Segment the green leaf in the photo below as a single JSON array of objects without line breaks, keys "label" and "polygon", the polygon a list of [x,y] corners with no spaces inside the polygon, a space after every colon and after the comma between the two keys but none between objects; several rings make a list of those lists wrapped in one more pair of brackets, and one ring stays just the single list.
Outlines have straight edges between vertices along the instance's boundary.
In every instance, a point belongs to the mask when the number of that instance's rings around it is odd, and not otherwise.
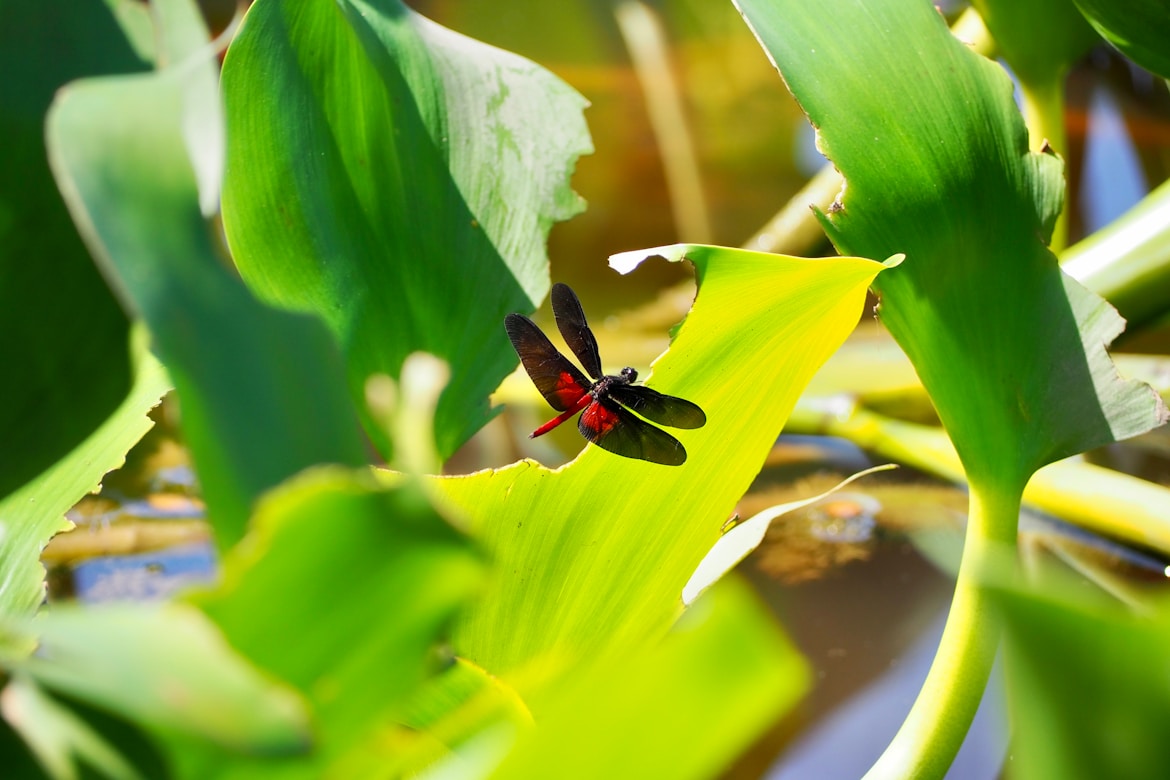
[{"label": "green leaf", "polygon": [[55,91],[67,81],[86,75],[139,71],[145,66],[133,53],[106,6],[98,0],[74,3],[64,15],[35,0],[8,0],[0,13],[0,70],[19,75],[0,82],[0,135],[4,140],[4,164],[0,166],[0,334],[0,365],[8,379],[0,396],[0,497],[6,496],[80,445],[120,404],[130,389],[131,380],[127,319],[98,273],[70,218],[46,162],[44,116]]},{"label": "green leaf", "polygon": [[1081,11],[1102,36],[1125,55],[1143,67],[1165,78],[1170,78],[1170,56],[1165,43],[1170,39],[1170,12],[1163,0],[1074,0]]},{"label": "green leaf", "polygon": [[1059,777],[1074,780],[1106,777],[1157,778],[1164,776],[1170,753],[1164,732],[1170,697],[1170,669],[1165,650],[1170,640],[1170,613],[1164,605],[1155,615],[1133,615],[1095,603],[1085,603],[1083,587],[1064,587],[1062,595],[1002,590],[996,599],[1005,615],[1009,703],[1013,728],[1012,776],[1025,780]]},{"label": "green leaf", "polygon": [[470,532],[488,549],[498,569],[487,594],[461,616],[454,638],[455,651],[491,673],[504,676],[529,664],[568,664],[606,648],[625,647],[661,637],[681,611],[681,591],[759,469],[807,380],[842,341],[857,321],[868,284],[884,266],[861,258],[810,260],[714,247],[678,246],[638,253],[691,259],[701,282],[695,305],[668,351],[654,363],[648,386],[695,402],[708,414],[705,428],[677,433],[690,454],[684,466],[670,467],[618,457],[592,446],[570,464],[554,472],[528,460],[503,469],[433,481],[469,520]]},{"label": "green leaf", "polygon": [[94,79],[73,83],[59,93],[48,118],[49,157],[65,197],[91,248],[127,306],[145,320],[178,391],[186,436],[221,544],[228,544],[241,534],[252,503],[261,492],[307,466],[320,462],[363,463],[366,457],[346,392],[340,359],[323,326],[305,317],[274,311],[256,302],[222,266],[200,212],[196,181],[183,130],[193,121],[189,113],[208,109],[206,69],[214,64],[185,61],[181,67],[153,75]]},{"label": "green leaf", "polygon": [[[453,368],[452,380],[440,400],[434,428],[440,455],[445,457],[489,419],[486,397],[516,365],[502,328],[468,327],[468,323],[500,323],[507,312],[532,310],[548,289],[544,241],[552,223],[575,214],[581,205],[566,183],[577,156],[590,150],[579,95],[532,62],[455,34],[415,14],[397,1],[260,0],[252,6],[224,64],[224,83],[230,132],[224,206],[225,228],[243,278],[265,299],[324,318],[346,354],[351,392],[361,399],[366,378],[376,372],[397,377],[407,354],[422,350],[443,358]],[[366,414],[367,432],[387,451],[385,432]]]},{"label": "green leaf", "polygon": [[810,673],[802,657],[780,632],[744,582],[732,579],[720,583],[700,600],[661,641],[644,644],[630,652],[592,662],[571,674],[534,730],[525,736],[492,777],[501,780],[548,778],[549,767],[557,767],[557,778],[639,777],[700,778],[716,777],[767,727],[796,703],[810,683]]},{"label": "green leaf", "polygon": [[36,654],[11,665],[14,669],[49,688],[131,718],[159,733],[198,736],[230,749],[280,753],[303,749],[308,740],[308,724],[301,700],[287,688],[262,677],[225,643],[221,634],[198,610],[182,604],[129,605],[59,606],[42,611],[31,625],[40,640]]},{"label": "green leaf", "polygon": [[[425,495],[411,482],[392,488],[380,487],[369,473],[326,468],[310,471],[267,495],[259,506],[250,535],[224,561],[224,585],[199,601],[236,649],[259,666],[299,689],[312,706],[315,727],[313,755],[278,763],[248,764],[258,776],[281,769],[291,776],[321,777],[334,762],[340,762],[405,713],[409,697],[441,664],[436,648],[457,610],[480,585],[484,570],[480,555],[432,509]],[[222,757],[192,753],[183,757],[187,777],[206,777]]]},{"label": "green leaf", "polygon": [[41,552],[50,537],[71,526],[64,514],[85,495],[97,489],[106,473],[122,465],[126,453],[153,425],[147,415],[170,387],[162,368],[146,348],[144,332],[138,331],[133,341],[134,385],[124,400],[103,423],[71,451],[33,480],[0,501],[0,619],[30,614],[40,606],[45,597],[44,568],[40,561]]},{"label": "green leaf", "polygon": [[836,5],[830,17],[800,0],[740,0],[739,6],[818,131],[820,147],[847,178],[843,196],[822,220],[834,243],[845,252],[877,257],[903,251],[908,258],[900,272],[879,279],[880,317],[910,357],[958,451],[971,482],[1021,486],[1044,463],[1150,429],[1165,417],[1160,401],[1145,384],[1120,381],[1103,347],[1123,328],[1119,317],[1105,302],[1062,275],[1044,243],[1061,205],[1061,164],[1054,156],[1030,153],[1006,73],[953,38],[929,2],[853,0]]}]

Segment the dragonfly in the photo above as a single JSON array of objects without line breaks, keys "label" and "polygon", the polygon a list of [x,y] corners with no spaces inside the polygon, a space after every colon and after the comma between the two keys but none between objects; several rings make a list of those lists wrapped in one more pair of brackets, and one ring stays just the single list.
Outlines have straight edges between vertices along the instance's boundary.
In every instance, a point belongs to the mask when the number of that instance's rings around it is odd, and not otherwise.
[{"label": "dragonfly", "polygon": [[557,326],[566,343],[584,368],[588,377],[560,352],[532,320],[516,312],[505,317],[506,332],[526,371],[547,402],[561,413],[531,433],[530,438],[541,436],[579,413],[578,428],[585,439],[616,455],[671,466],[683,465],[687,457],[685,448],[675,437],[646,421],[677,429],[696,429],[706,424],[706,415],[699,406],[684,399],[663,394],[643,385],[635,384],[638,374],[634,368],[624,367],[618,375],[603,375],[598,346],[577,296],[569,286],[559,283],[552,287],[551,302]]}]

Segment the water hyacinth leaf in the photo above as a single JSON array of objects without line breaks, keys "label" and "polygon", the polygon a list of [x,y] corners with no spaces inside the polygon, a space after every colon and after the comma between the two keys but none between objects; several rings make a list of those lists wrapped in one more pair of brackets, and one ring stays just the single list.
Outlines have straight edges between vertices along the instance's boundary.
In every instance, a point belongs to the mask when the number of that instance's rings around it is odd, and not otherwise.
[{"label": "water hyacinth leaf", "polygon": [[715,247],[679,245],[612,260],[627,269],[642,256],[661,255],[676,261],[685,257],[695,264],[700,284],[696,302],[668,350],[654,362],[647,386],[695,402],[707,413],[705,428],[678,432],[689,454],[684,466],[670,467],[619,457],[590,445],[574,462],[553,472],[531,461],[464,477],[438,478],[433,482],[468,519],[470,533],[486,548],[498,567],[487,593],[460,616],[454,638],[455,652],[498,676],[543,658],[558,662],[660,637],[683,607],[678,595],[759,469],[808,379],[840,344],[858,320],[868,284],[886,266],[860,257],[811,260]]},{"label": "water hyacinth leaf", "polygon": [[[314,312],[326,322],[345,352],[351,392],[360,399],[367,376],[378,372],[396,378],[408,353],[425,350],[450,364],[453,376],[439,403],[434,432],[441,457],[446,457],[489,418],[486,398],[516,363],[501,329],[467,327],[467,323],[497,323],[510,311],[531,311],[548,290],[545,238],[553,222],[573,216],[582,206],[567,184],[577,156],[591,149],[581,113],[585,101],[565,84],[531,62],[444,29],[392,0],[261,0],[253,5],[224,62],[224,82],[229,124],[228,166],[223,204],[225,226],[234,257],[244,278],[263,298],[296,310]],[[387,435],[366,415],[367,433],[389,454]]]},{"label": "water hyacinth leaf", "polygon": [[292,690],[263,676],[227,645],[217,628],[198,610],[182,604],[153,605],[58,606],[42,611],[30,626],[38,636],[38,652],[13,666],[16,670],[48,688],[133,719],[161,735],[175,734],[201,738],[231,750],[281,753],[304,749],[309,737],[307,716],[302,701]]},{"label": "water hyacinth leaf", "polygon": [[1126,56],[1148,70],[1165,78],[1170,78],[1170,56],[1164,43],[1170,38],[1170,12],[1163,0],[1074,0],[1080,10],[1101,35]]},{"label": "water hyacinth leaf", "polygon": [[67,202],[88,243],[125,305],[144,319],[179,394],[185,434],[221,545],[240,536],[253,500],[263,491],[305,467],[322,462],[362,464],[365,454],[339,356],[323,326],[309,318],[269,309],[256,301],[222,266],[200,210],[199,197],[184,131],[185,113],[199,106],[215,112],[216,104],[190,100],[207,94],[203,69],[215,67],[212,61],[148,75],[76,81],[60,92],[46,121],[51,163]]},{"label": "water hyacinth leaf", "polygon": [[780,632],[745,582],[730,578],[711,590],[661,641],[644,644],[630,652],[608,656],[587,665],[565,681],[546,715],[517,745],[492,778],[496,780],[534,780],[547,776],[550,766],[558,767],[557,776],[569,780],[612,776],[635,777],[706,778],[718,776],[757,735],[795,704],[810,684],[810,670],[793,645]]},{"label": "water hyacinth leaf", "polygon": [[45,570],[40,561],[41,552],[52,535],[71,527],[64,514],[85,495],[98,489],[105,474],[123,464],[126,452],[153,426],[148,414],[170,387],[165,371],[147,349],[145,332],[139,329],[131,342],[134,384],[125,399],[101,425],[71,451],[34,479],[0,501],[0,540],[3,552],[0,556],[0,616],[7,618],[32,614],[42,603],[45,596],[44,580]]},{"label": "water hyacinth leaf", "polygon": [[[842,199],[822,219],[831,239],[842,251],[874,257],[902,251],[908,258],[901,271],[878,280],[882,319],[911,359],[958,451],[971,481],[1021,487],[1034,470],[1053,460],[1150,429],[1165,416],[1160,401],[1145,384],[1121,381],[1103,348],[1124,326],[1112,307],[1062,274],[1043,242],[1050,234],[1063,197],[1062,165],[1053,155],[1031,153],[1007,74],[952,37],[931,3],[894,0],[849,0],[836,6],[830,18],[798,0],[739,0],[738,6],[817,129],[820,148],[847,177]],[[896,125],[891,124],[891,106],[914,107],[898,113]]]}]

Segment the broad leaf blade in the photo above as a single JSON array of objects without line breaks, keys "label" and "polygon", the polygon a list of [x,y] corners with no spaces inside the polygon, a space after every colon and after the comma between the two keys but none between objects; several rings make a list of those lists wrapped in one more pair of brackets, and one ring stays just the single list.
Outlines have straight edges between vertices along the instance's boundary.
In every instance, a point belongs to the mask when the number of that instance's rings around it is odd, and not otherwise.
[{"label": "broad leaf blade", "polygon": [[[548,290],[544,241],[552,222],[570,217],[581,205],[566,183],[577,156],[590,148],[581,115],[584,100],[556,78],[526,60],[455,34],[424,19],[394,0],[293,2],[261,0],[252,7],[225,61],[224,81],[230,133],[223,217],[233,253],[245,280],[265,298],[294,309],[315,312],[325,320],[345,351],[351,391],[360,399],[366,378],[375,371],[397,377],[405,356],[420,349],[445,359],[454,372],[436,414],[435,430],[440,456],[445,457],[488,419],[486,397],[516,363],[501,329],[468,327],[468,323],[499,323],[509,311],[530,311]],[[388,451],[385,435],[367,414],[367,432]]]},{"label": "broad leaf blade", "polygon": [[971,481],[1021,486],[1036,468],[1061,457],[1150,429],[1163,418],[1164,409],[1148,386],[1119,380],[1103,347],[1123,326],[1112,307],[1063,277],[1044,244],[1061,204],[1061,165],[1055,157],[1030,153],[1006,73],[953,38],[930,3],[895,0],[851,0],[835,5],[831,16],[799,0],[740,0],[738,5],[817,129],[821,148],[847,178],[841,202],[823,218],[831,239],[844,251],[875,257],[902,251],[908,257],[901,271],[879,279],[882,319],[912,360],[959,452]]},{"label": "broad leaf blade", "polygon": [[488,548],[500,571],[489,592],[462,617],[455,636],[455,651],[495,674],[505,674],[528,663],[563,663],[582,655],[660,637],[681,610],[681,590],[758,470],[807,380],[856,324],[868,284],[884,266],[858,258],[810,260],[711,247],[681,246],[643,253],[693,260],[701,282],[696,303],[668,351],[655,362],[648,385],[699,404],[709,419],[704,429],[677,432],[690,454],[684,466],[668,467],[618,457],[592,446],[569,465],[553,472],[529,460],[501,470],[435,481],[470,520],[472,534]]}]

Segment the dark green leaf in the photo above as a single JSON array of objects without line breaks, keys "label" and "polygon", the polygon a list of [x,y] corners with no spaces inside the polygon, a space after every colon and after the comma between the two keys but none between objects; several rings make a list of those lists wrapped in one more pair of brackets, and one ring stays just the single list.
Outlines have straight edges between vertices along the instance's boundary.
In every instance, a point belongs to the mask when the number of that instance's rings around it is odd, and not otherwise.
[{"label": "dark green leaf", "polygon": [[[422,349],[448,361],[453,378],[440,400],[434,428],[441,458],[448,455],[488,419],[486,397],[517,362],[499,324],[510,311],[531,311],[548,290],[544,240],[552,223],[578,212],[581,205],[566,183],[577,156],[590,148],[581,115],[584,99],[533,63],[443,29],[393,0],[258,0],[224,61],[224,82],[230,133],[224,208],[225,227],[240,271],[259,295],[293,309],[313,311],[326,321],[346,352],[351,392],[360,400],[366,378],[375,371],[397,377],[406,355]],[[367,431],[388,450],[384,432],[366,415]]]},{"label": "dark green leaf", "polygon": [[1021,487],[1036,467],[1068,455],[1150,429],[1164,418],[1164,408],[1147,385],[1121,381],[1103,348],[1123,327],[1113,308],[1062,275],[1044,243],[1062,203],[1061,164],[1056,157],[1028,152],[1026,133],[1011,96],[1011,84],[1005,73],[952,37],[931,3],[896,0],[850,0],[836,4],[831,15],[799,0],[740,0],[739,5],[818,131],[821,148],[847,178],[845,194],[823,219],[830,236],[841,250],[875,258],[902,251],[908,257],[897,273],[880,277],[881,318],[910,357],[958,451],[971,482]]},{"label": "dark green leaf", "polygon": [[1165,43],[1170,39],[1170,10],[1164,0],[1075,0],[1078,7],[1098,32],[1124,54],[1143,67],[1165,78],[1170,78],[1170,51]]},{"label": "dark green leaf", "polygon": [[133,72],[146,67],[132,52],[106,5],[98,0],[73,3],[66,15],[33,0],[8,0],[0,11],[0,71],[10,76],[0,80],[0,135],[4,140],[4,164],[0,166],[0,335],[0,361],[5,377],[0,410],[0,498],[7,495],[76,447],[119,405],[130,387],[127,319],[105,285],[79,237],[49,171],[45,150],[44,116],[56,89],[69,80],[87,75]]}]

